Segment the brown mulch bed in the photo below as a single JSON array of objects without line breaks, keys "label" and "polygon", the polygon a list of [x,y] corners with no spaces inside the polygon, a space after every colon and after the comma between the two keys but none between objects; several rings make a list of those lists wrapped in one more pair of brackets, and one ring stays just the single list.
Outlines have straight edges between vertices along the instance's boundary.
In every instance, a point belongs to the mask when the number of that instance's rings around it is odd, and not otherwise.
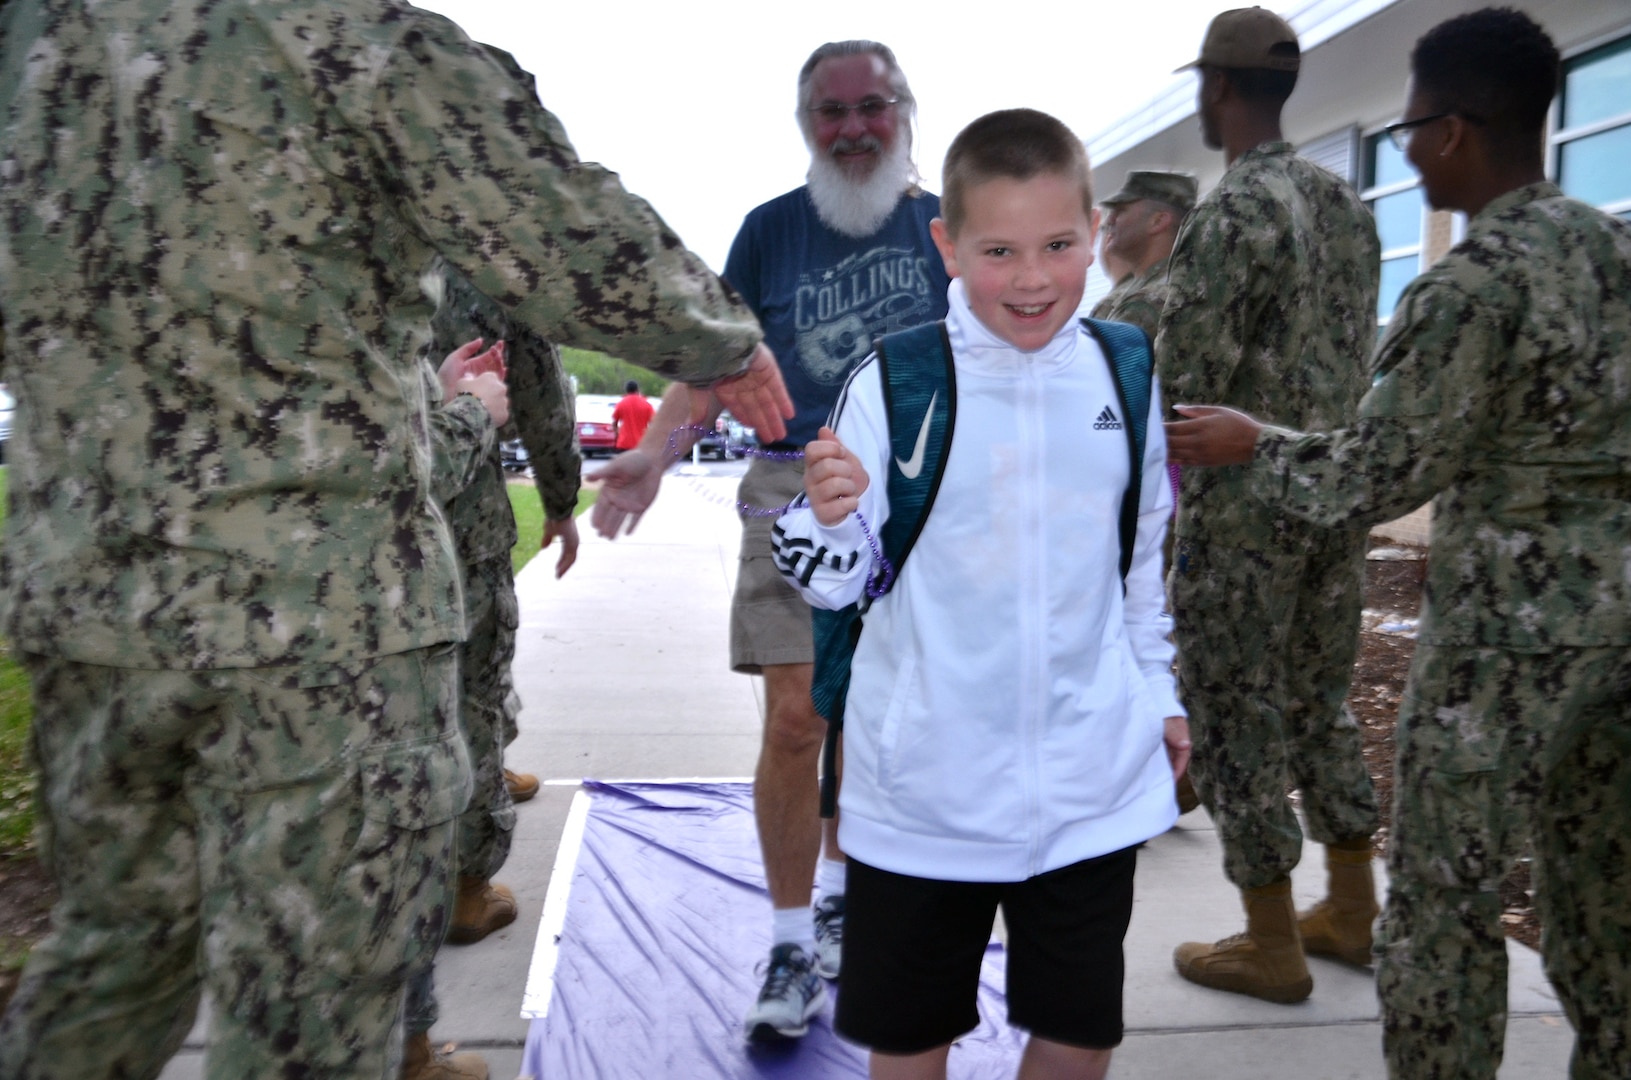
[{"label": "brown mulch bed", "polygon": [[[1425,564],[1425,550],[1394,544],[1378,544],[1418,556],[1414,560],[1367,561],[1361,646],[1353,675],[1348,703],[1364,731],[1364,757],[1376,787],[1383,820],[1375,841],[1377,853],[1383,855],[1390,832],[1393,788],[1394,732],[1400,700],[1415,646],[1415,639],[1375,628],[1415,618],[1419,609]],[[1501,887],[1504,927],[1507,935],[1534,949],[1539,947],[1540,928],[1533,906],[1527,862],[1521,862]]]}]

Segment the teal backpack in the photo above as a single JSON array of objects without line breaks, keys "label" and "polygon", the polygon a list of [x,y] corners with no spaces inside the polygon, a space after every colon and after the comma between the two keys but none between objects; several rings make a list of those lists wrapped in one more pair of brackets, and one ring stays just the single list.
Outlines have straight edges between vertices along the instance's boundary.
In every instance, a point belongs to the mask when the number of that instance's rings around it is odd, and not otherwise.
[{"label": "teal backpack", "polygon": [[[875,343],[895,464],[888,470],[887,487],[890,515],[877,537],[895,576],[885,579],[878,570],[868,592],[858,601],[836,611],[813,609],[814,663],[811,698],[817,712],[828,720],[821,779],[821,815],[830,819],[836,811],[836,749],[850,677],[851,661],[863,628],[863,617],[876,595],[884,595],[892,585],[922,529],[939,488],[955,424],[956,387],[950,342],[942,321],[883,336]],[[1152,348],[1145,332],[1129,324],[1085,318],[1081,322],[1097,340],[1108,359],[1125,418],[1131,469],[1119,517],[1120,573],[1124,581],[1131,564],[1136,533],[1153,368]]]}]

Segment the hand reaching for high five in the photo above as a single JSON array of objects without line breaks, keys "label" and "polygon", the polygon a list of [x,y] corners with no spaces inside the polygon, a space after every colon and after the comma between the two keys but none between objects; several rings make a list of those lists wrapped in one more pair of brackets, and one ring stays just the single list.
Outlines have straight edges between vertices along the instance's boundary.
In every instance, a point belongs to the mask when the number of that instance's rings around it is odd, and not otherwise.
[{"label": "hand reaching for high five", "polygon": [[470,393],[478,399],[488,411],[496,425],[501,426],[509,419],[509,405],[506,378],[506,345],[501,340],[483,352],[484,339],[476,338],[450,353],[438,370],[438,378],[442,388],[444,406],[460,393]]},{"label": "hand reaching for high five", "polygon": [[840,442],[832,428],[822,427],[816,439],[805,446],[805,492],[818,523],[826,527],[836,525],[859,506],[859,498],[869,485],[869,476],[857,457]]}]

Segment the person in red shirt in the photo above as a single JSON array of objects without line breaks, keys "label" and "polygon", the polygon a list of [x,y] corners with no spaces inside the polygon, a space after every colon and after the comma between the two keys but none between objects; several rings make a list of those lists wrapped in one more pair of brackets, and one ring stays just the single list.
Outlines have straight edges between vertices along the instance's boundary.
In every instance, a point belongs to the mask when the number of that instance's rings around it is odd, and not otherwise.
[{"label": "person in red shirt", "polygon": [[656,410],[641,393],[637,381],[630,380],[625,383],[625,395],[614,408],[613,415],[615,434],[615,448],[620,451],[637,447]]}]

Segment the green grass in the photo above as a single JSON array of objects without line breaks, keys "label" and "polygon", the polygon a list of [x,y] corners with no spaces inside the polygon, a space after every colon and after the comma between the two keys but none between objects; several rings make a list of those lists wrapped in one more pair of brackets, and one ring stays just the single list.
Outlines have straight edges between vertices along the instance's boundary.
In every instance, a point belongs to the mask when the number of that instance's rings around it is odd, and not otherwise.
[{"label": "green grass", "polygon": [[[512,551],[512,571],[517,573],[538,553],[543,534],[544,518],[541,502],[536,489],[530,482],[515,482],[507,485],[508,493],[517,524],[518,540]],[[595,501],[596,491],[584,489],[579,492],[575,514],[581,516]]]},{"label": "green grass", "polygon": [[[31,701],[27,677],[12,657],[8,644],[0,640],[0,858],[32,849],[35,777],[29,761],[28,750]],[[0,526],[3,526],[6,501],[7,470],[0,466]]]},{"label": "green grass", "polygon": [[0,646],[0,858],[31,850],[34,819],[34,794],[36,783],[28,753],[31,701],[27,677],[11,656],[9,646]]}]

